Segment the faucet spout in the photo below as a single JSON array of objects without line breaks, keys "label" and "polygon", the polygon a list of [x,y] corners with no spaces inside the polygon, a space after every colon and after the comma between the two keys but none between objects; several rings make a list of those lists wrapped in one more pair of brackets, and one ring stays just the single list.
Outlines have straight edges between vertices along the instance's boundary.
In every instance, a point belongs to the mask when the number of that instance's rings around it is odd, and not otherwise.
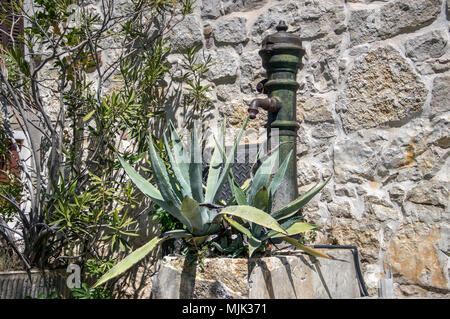
[{"label": "faucet spout", "polygon": [[272,113],[275,113],[279,111],[281,107],[281,103],[275,98],[257,98],[252,101],[248,109],[248,111],[250,115],[250,119],[255,119],[257,114],[259,113],[259,109],[258,108],[260,107],[265,110]]}]

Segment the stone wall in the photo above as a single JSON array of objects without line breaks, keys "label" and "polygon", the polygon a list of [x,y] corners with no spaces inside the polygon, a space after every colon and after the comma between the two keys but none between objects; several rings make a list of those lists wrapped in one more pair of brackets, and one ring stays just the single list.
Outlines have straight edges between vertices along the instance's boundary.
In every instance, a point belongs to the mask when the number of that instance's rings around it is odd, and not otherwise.
[{"label": "stone wall", "polygon": [[[299,83],[297,117],[301,127],[298,132],[298,180],[301,191],[331,174],[335,175],[322,193],[303,211],[308,220],[322,226],[315,243],[333,243],[355,245],[361,250],[364,277],[371,294],[375,296],[379,280],[390,266],[394,277],[395,295],[400,296],[449,296],[449,257],[444,253],[449,251],[449,117],[450,62],[449,43],[449,0],[389,0],[383,1],[359,0],[259,0],[198,0],[195,12],[175,27],[171,42],[177,53],[168,57],[174,68],[178,67],[182,52],[195,45],[201,45],[204,53],[211,56],[215,64],[207,75],[213,85],[212,98],[214,107],[210,114],[214,122],[226,117],[229,127],[239,127],[246,114],[249,102],[258,96],[255,86],[265,76],[258,53],[263,38],[274,31],[279,21],[284,20],[291,31],[302,38],[306,54],[298,78]],[[262,127],[267,117],[261,112],[251,126]]]},{"label": "stone wall", "polygon": [[[289,27],[288,31],[301,36],[306,53],[302,69],[298,71],[297,118],[299,122],[297,153],[299,186],[301,192],[333,173],[331,183],[303,210],[307,220],[321,226],[314,244],[356,245],[360,249],[363,274],[371,295],[377,295],[378,282],[391,267],[394,278],[395,295],[399,296],[450,297],[449,258],[449,180],[450,63],[449,38],[450,0],[197,0],[194,12],[175,26],[170,36],[174,52],[169,58],[174,74],[180,69],[183,52],[197,45],[201,45],[200,54],[211,55],[213,64],[204,82],[212,84],[211,96],[213,107],[207,114],[208,124],[212,128],[225,117],[229,128],[240,128],[250,102],[257,97],[256,84],[266,77],[258,52],[265,36],[274,32],[279,21],[284,20]],[[259,129],[267,122],[266,114],[262,112],[248,126]],[[103,65],[116,58],[115,51],[106,47],[102,54]],[[119,79],[105,83],[105,93],[124,85]],[[185,110],[181,108],[174,110],[174,116],[181,124]],[[43,97],[51,109],[53,98]],[[101,1],[92,0],[98,7]],[[128,0],[120,0],[122,6]]]}]

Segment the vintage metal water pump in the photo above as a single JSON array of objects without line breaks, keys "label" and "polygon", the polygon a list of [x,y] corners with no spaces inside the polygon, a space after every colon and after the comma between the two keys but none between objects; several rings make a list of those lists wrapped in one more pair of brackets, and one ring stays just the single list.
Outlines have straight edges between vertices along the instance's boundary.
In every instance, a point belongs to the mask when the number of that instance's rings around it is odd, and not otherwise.
[{"label": "vintage metal water pump", "polygon": [[267,73],[267,78],[259,83],[257,87],[258,92],[267,94],[268,98],[252,100],[248,110],[251,119],[255,119],[260,107],[268,112],[267,135],[269,141],[272,136],[276,139],[275,134],[279,136],[280,149],[279,156],[279,165],[289,153],[294,148],[293,155],[290,160],[286,174],[286,176],[277,192],[273,201],[273,205],[274,209],[278,209],[298,197],[296,154],[296,140],[298,125],[296,118],[296,93],[298,88],[298,84],[296,80],[297,71],[301,66],[301,61],[305,51],[302,47],[302,43],[300,37],[290,33],[286,32],[288,28],[284,21],[281,21],[276,28],[277,32],[268,36],[263,40],[262,48],[259,52],[262,59],[262,64]]}]

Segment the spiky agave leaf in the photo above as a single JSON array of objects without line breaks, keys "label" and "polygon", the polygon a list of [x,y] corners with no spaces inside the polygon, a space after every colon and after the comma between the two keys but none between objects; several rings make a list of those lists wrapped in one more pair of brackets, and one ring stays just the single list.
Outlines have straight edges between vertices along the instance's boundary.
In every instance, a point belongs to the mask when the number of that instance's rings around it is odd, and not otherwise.
[{"label": "spiky agave leaf", "polygon": [[303,251],[304,251],[313,256],[325,258],[329,259],[333,259],[332,257],[325,253],[317,249],[306,246],[300,243],[296,240],[290,237],[284,236],[286,237],[281,237],[281,239],[287,242]]},{"label": "spiky agave leaf", "polygon": [[169,176],[166,165],[160,157],[155,148],[151,136],[148,140],[149,148],[149,153],[152,170],[156,178],[155,179],[159,190],[161,194],[166,202],[171,203],[180,210],[181,208],[181,202],[182,198],[180,198],[176,191],[176,187]]},{"label": "spiky agave leaf", "polygon": [[[245,220],[259,225],[279,232],[285,234],[287,234],[285,230],[281,226],[274,218],[265,212],[261,210],[251,206],[238,205],[240,206],[229,206],[222,209],[217,215],[215,219],[217,219],[225,215],[230,215],[238,217]],[[214,224],[217,221],[213,221]]]},{"label": "spiky agave leaf", "polygon": [[249,251],[249,257],[252,257],[253,253],[262,245],[262,241],[255,237],[253,235],[250,231],[250,230],[245,227],[234,220],[225,216],[224,219],[234,228],[247,236],[247,240]]},{"label": "spiky agave leaf", "polygon": [[279,153],[279,149],[277,149],[265,160],[262,163],[256,172],[251,183],[248,198],[248,203],[252,206],[254,198],[259,190],[263,187],[268,187],[269,181],[273,170],[275,165],[278,160]]},{"label": "spiky agave leaf", "polygon": [[163,135],[163,139],[166,150],[169,160],[171,167],[178,182],[181,188],[181,190],[183,197],[187,196],[192,197],[192,192],[190,186],[190,185],[186,180],[184,175],[182,171],[182,165],[178,164],[168,142],[166,137],[164,133]]},{"label": "spiky agave leaf", "polygon": [[232,193],[238,205],[244,205],[248,206],[248,204],[246,196],[244,190],[240,187],[237,184],[232,175],[230,171],[229,183]]},{"label": "spiky agave leaf", "polygon": [[266,211],[269,201],[269,193],[266,187],[264,186],[260,188],[256,194],[253,200],[253,206],[261,210]]},{"label": "spiky agave leaf", "polygon": [[118,156],[119,161],[127,174],[140,191],[146,195],[157,204],[164,209],[170,214],[181,222],[187,226],[190,222],[181,214],[180,209],[174,203],[166,201],[158,189],[151,184],[146,179],[136,172],[136,170],[129,165],[122,157]]},{"label": "spiky agave leaf", "polygon": [[202,157],[201,146],[198,137],[196,128],[194,127],[191,134],[191,147],[189,169],[189,180],[192,192],[192,197],[198,202],[203,202],[204,200],[203,188],[202,179]]},{"label": "spiky agave leaf", "polygon": [[[205,203],[213,203],[216,196],[216,186],[218,182],[220,175],[222,165],[224,162],[222,157],[220,148],[216,145],[214,149],[209,167],[205,193]],[[225,125],[225,120],[224,120],[221,127],[220,133],[220,137],[224,137]],[[222,144],[222,148],[224,147]]]},{"label": "spiky agave leaf", "polygon": [[193,235],[197,235],[201,236],[206,235],[207,227],[210,225],[207,225],[207,220],[203,220],[202,213],[202,209],[197,201],[187,196],[186,196],[182,202],[181,213],[183,216],[189,220],[191,226],[189,230]]},{"label": "spiky agave leaf", "polygon": [[283,161],[274,175],[271,181],[268,189],[269,193],[270,196],[274,196],[274,195],[281,183],[286,173],[288,165],[291,157],[293,153],[293,150],[291,150]]},{"label": "spiky agave leaf", "polygon": [[229,156],[226,156],[224,149],[222,149],[219,143],[215,137],[216,145],[219,149],[223,157],[225,164],[220,175],[219,180],[218,178],[217,183],[213,188],[211,195],[211,202],[214,203],[216,199],[220,189],[223,185],[225,181],[228,177],[229,171],[234,160],[234,155],[236,151],[238,145],[242,137],[242,135],[247,125],[250,116],[247,116],[242,127],[239,132],[231,150]]},{"label": "spiky agave leaf", "polygon": [[172,122],[170,120],[169,125],[169,129],[171,136],[171,140],[173,145],[172,149],[174,160],[179,167],[181,175],[182,173],[183,178],[189,186],[188,188],[190,193],[189,174],[189,169],[190,157],[183,144],[180,137],[176,131]]},{"label": "spiky agave leaf", "polygon": [[95,288],[120,275],[129,269],[134,265],[143,259],[153,250],[160,244],[164,241],[173,238],[187,238],[192,237],[192,234],[184,230],[177,230],[164,233],[164,235],[160,237],[156,237],[151,240],[150,241],[134,251],[114,266],[97,281],[92,288]]},{"label": "spiky agave leaf", "polygon": [[[254,202],[258,193],[264,186],[265,190],[268,186],[271,176],[271,175],[276,163],[278,162],[279,152],[278,148],[272,152],[269,157],[265,159],[257,170],[251,182],[250,188],[248,192],[248,196],[247,200],[250,205],[256,206]],[[251,232],[258,236],[262,231],[261,227],[256,224],[250,223]],[[272,196],[269,197],[269,194],[266,190],[267,196],[267,202],[265,206],[267,209]],[[258,199],[261,200],[261,198]]]},{"label": "spiky agave leaf", "polygon": [[[306,232],[307,231],[318,228],[318,226],[316,225],[304,222],[293,222],[295,223],[291,223],[291,225],[287,226],[286,223],[281,224],[281,225],[286,231],[289,236],[291,236]],[[271,238],[276,238],[285,237],[285,235],[275,231],[270,231],[261,239],[264,240]]]},{"label": "spiky agave leaf", "polygon": [[292,216],[300,209],[305,205],[319,192],[321,191],[330,180],[332,176],[328,177],[322,184],[317,185],[313,187],[305,193],[276,212],[272,213],[272,215],[276,220],[280,220],[285,219]]}]

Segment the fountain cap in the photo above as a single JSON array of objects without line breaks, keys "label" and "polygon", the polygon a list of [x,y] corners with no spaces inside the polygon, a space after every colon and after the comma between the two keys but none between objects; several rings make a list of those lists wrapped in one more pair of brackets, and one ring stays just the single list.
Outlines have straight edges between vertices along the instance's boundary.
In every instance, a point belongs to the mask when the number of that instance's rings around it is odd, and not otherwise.
[{"label": "fountain cap", "polygon": [[288,27],[282,19],[276,27],[277,32],[273,34],[266,36],[262,43],[263,49],[269,49],[273,46],[275,46],[286,44],[288,45],[297,46],[300,50],[302,46],[302,42],[300,37],[291,33],[287,32]]},{"label": "fountain cap", "polygon": [[280,21],[276,28],[277,31],[287,31],[288,27],[285,22],[284,20],[280,20]]}]

